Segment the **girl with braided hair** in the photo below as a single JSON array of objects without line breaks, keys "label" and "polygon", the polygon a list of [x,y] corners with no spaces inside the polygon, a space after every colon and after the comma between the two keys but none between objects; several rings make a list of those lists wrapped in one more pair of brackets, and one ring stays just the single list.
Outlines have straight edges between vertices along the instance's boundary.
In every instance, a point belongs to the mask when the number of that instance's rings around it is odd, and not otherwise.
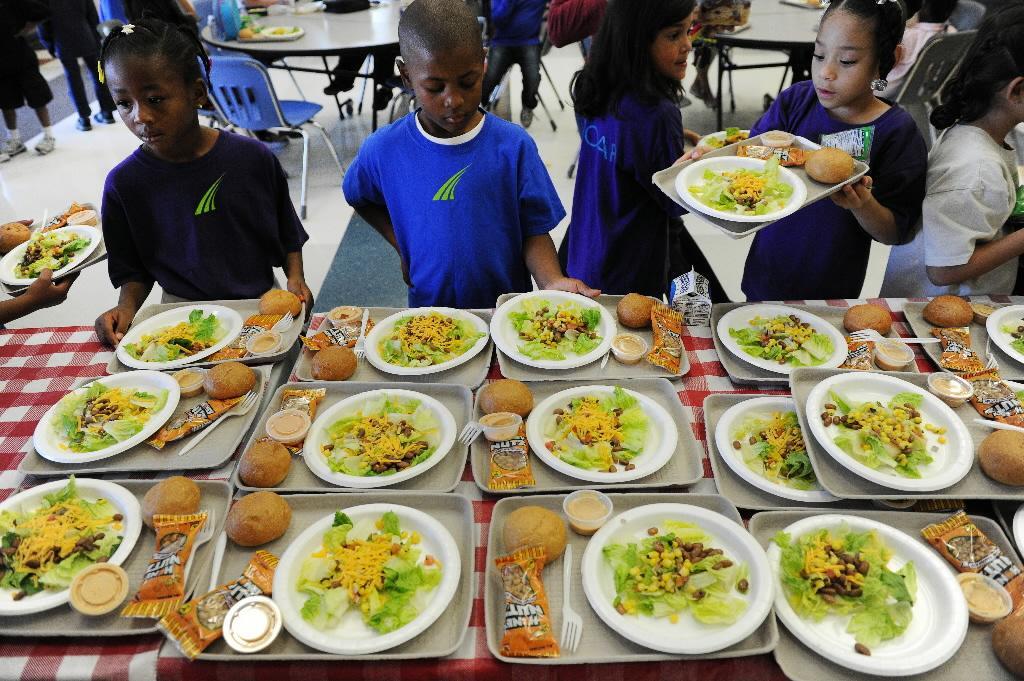
[{"label": "girl with braided hair", "polygon": [[922,221],[910,242],[891,251],[882,295],[907,296],[1010,294],[1014,290],[1020,256],[1024,253],[1024,230],[1015,231],[1010,222],[1015,212],[1024,213],[1024,208],[1018,200],[1020,189],[1014,151],[1005,143],[1012,130],[1024,121],[1024,5],[1013,5],[987,16],[955,73],[942,91],[942,104],[931,113],[932,126],[944,131],[930,154]]}]

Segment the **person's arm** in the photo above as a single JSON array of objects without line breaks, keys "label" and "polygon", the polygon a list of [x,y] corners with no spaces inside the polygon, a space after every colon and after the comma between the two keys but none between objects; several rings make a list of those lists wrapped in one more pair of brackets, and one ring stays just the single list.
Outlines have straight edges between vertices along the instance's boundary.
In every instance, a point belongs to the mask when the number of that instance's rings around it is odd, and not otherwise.
[{"label": "person's arm", "polygon": [[116,347],[128,329],[136,314],[151,291],[153,286],[152,282],[129,281],[124,283],[120,289],[118,305],[99,316],[95,322],[95,330],[101,341],[110,347]]},{"label": "person's arm", "polygon": [[937,286],[948,286],[977,278],[993,270],[1007,262],[1024,254],[1024,230],[1019,230],[1001,239],[977,245],[968,262],[964,264],[955,266],[926,266],[927,274],[930,281]]},{"label": "person's arm", "polygon": [[553,0],[549,9],[548,22],[548,35],[551,42],[555,47],[560,47],[581,41],[597,32],[604,15],[608,0]]},{"label": "person's arm", "polygon": [[373,227],[395,250],[399,256],[401,264],[403,279],[406,284],[412,286],[409,277],[409,266],[399,247],[390,214],[386,206],[373,203],[367,203],[357,206],[353,206],[357,214]]},{"label": "person's arm", "polygon": [[182,12],[185,16],[190,17],[194,19],[198,19],[196,13],[189,0],[177,0],[178,5]]},{"label": "person's arm", "polygon": [[876,200],[872,192],[872,178],[866,175],[860,181],[846,185],[831,197],[834,203],[840,207],[851,211],[862,228],[875,240],[883,244],[890,245],[898,243],[902,236],[902,230],[897,222],[894,213]]},{"label": "person's arm", "polygon": [[287,278],[286,289],[301,299],[305,305],[305,311],[307,320],[312,313],[314,302],[314,297],[305,280],[302,254],[301,250],[287,253],[285,257],[284,271]]},{"label": "person's arm", "polygon": [[578,279],[566,277],[561,268],[552,239],[548,234],[527,237],[523,244],[525,264],[541,289],[567,291],[593,297],[600,295],[600,290],[591,288]]},{"label": "person's arm", "polygon": [[52,281],[52,270],[44,269],[36,280],[20,296],[0,302],[0,324],[4,324],[22,317],[33,312],[58,305],[66,299],[68,292],[78,275],[74,274],[66,277],[57,282]]}]

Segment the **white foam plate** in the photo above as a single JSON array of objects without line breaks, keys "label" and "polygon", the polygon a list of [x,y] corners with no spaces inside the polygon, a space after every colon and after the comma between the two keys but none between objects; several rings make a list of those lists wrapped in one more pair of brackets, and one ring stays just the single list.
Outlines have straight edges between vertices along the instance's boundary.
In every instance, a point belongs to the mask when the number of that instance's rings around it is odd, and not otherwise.
[{"label": "white foam plate", "polygon": [[789,375],[795,367],[790,364],[780,364],[774,361],[756,357],[748,354],[729,333],[730,328],[739,329],[748,328],[750,320],[756,317],[770,318],[782,315],[788,316],[793,315],[812,326],[816,331],[829,337],[834,345],[834,353],[822,363],[814,366],[826,368],[834,368],[839,366],[845,361],[848,351],[846,339],[839,330],[818,316],[803,310],[781,305],[761,304],[751,304],[732,309],[720,318],[715,331],[722,344],[736,357],[752,365],[778,374]]},{"label": "white foam plate", "polygon": [[[88,258],[102,241],[102,234],[98,228],[83,225],[59,228],[48,232],[52,234],[74,234],[89,238],[90,242],[87,246],[75,254],[68,264],[52,273],[55,279],[69,272]],[[15,267],[21,260],[31,240],[19,245],[6,254],[0,261],[0,281],[11,286],[28,286],[35,282],[37,278],[29,278],[19,277],[15,272]],[[34,238],[39,232],[33,232]]]},{"label": "white foam plate", "polygon": [[[488,327],[485,321],[468,311],[443,307],[429,307],[404,310],[389,316],[377,323],[365,337],[366,358],[373,366],[384,372],[401,376],[416,376],[436,373],[456,367],[467,362],[481,352],[488,342]],[[389,363],[380,354],[379,345],[390,336],[397,321],[403,318],[430,314],[434,312],[467,322],[479,332],[485,334],[464,353],[446,362],[424,367],[405,367]]]},{"label": "white foam plate", "polygon": [[[153,316],[131,327],[116,348],[116,356],[121,363],[132,368],[162,370],[176,369],[196,362],[215,353],[230,343],[241,332],[243,320],[237,311],[220,305],[199,303],[171,309]],[[211,314],[216,315],[222,335],[220,340],[211,347],[190,356],[167,362],[149,362],[136,359],[130,356],[125,348],[126,344],[138,342],[143,336],[188,320],[189,314],[195,310],[201,310],[204,316]]]},{"label": "white foam plate", "polygon": [[989,336],[999,349],[1018,362],[1024,364],[1024,354],[1012,347],[1013,337],[1008,333],[1002,330],[1003,325],[1017,322],[1024,327],[1024,305],[1014,305],[999,308],[989,316],[986,322],[986,330]]},{"label": "white foam plate", "polygon": [[[90,501],[105,497],[123,515],[122,542],[108,560],[110,564],[121,565],[132,552],[142,528],[140,505],[134,494],[119,485],[107,481],[83,478],[76,478],[76,488],[80,497]],[[11,590],[0,588],[0,616],[17,616],[37,613],[63,605],[69,601],[69,589],[58,591],[43,591],[15,601]],[[69,480],[63,478],[21,492],[0,503],[0,511],[11,510],[31,511],[40,507],[44,496],[63,489]]]},{"label": "white foam plate", "polygon": [[621,468],[614,473],[583,469],[570,464],[553,455],[546,447],[545,431],[555,418],[553,411],[557,408],[564,408],[568,402],[575,398],[585,396],[609,395],[614,391],[614,386],[589,385],[567,389],[550,396],[533,409],[527,421],[526,433],[531,449],[547,465],[557,471],[574,478],[591,482],[620,483],[634,480],[648,476],[656,472],[669,462],[676,449],[678,437],[675,423],[665,409],[645,395],[623,388],[631,396],[637,399],[649,422],[647,439],[642,451],[631,461],[636,467],[628,471]]},{"label": "white foam plate", "polygon": [[[903,491],[922,492],[942,490],[956,483],[969,473],[974,463],[975,449],[965,424],[947,405],[927,391],[901,379],[874,373],[852,372],[838,374],[822,381],[811,391],[806,403],[806,415],[812,435],[837,462],[855,474],[882,486]],[[925,422],[946,429],[946,444],[938,444],[938,435],[925,431],[928,451],[934,459],[932,463],[919,467],[921,478],[910,478],[882,469],[874,469],[862,463],[845,452],[833,442],[833,436],[838,433],[838,426],[824,427],[821,417],[825,404],[831,402],[829,391],[834,391],[849,404],[877,401],[887,404],[894,395],[903,392],[921,393],[924,399],[919,410]]]},{"label": "white foam plate", "polygon": [[[588,542],[581,564],[583,587],[590,605],[605,624],[630,641],[651,649],[673,654],[702,654],[724,649],[746,638],[758,628],[770,612],[774,591],[765,552],[742,526],[720,514],[700,507],[673,503],[661,503],[634,508],[611,519]],[[713,538],[712,546],[723,550],[730,559],[746,563],[749,569],[749,588],[746,594],[733,593],[747,602],[747,608],[737,621],[729,625],[712,625],[699,622],[686,612],[680,613],[676,623],[669,622],[668,617],[630,616],[620,614],[612,605],[615,597],[614,572],[603,557],[603,548],[607,545],[641,541],[648,536],[646,530],[653,525],[663,530],[666,519],[695,523]]]},{"label": "white foam plate", "polygon": [[1024,552],[1024,524],[1024,504],[1022,504],[1015,513],[1012,522],[1012,532],[1014,541],[1018,549],[1018,552]]},{"label": "white foam plate", "polygon": [[390,649],[413,638],[431,626],[449,605],[460,584],[461,564],[459,550],[450,532],[439,522],[424,512],[405,506],[386,503],[353,506],[342,510],[355,522],[368,517],[376,519],[389,510],[397,514],[403,531],[418,532],[421,537],[422,560],[428,553],[439,560],[443,571],[440,584],[426,596],[427,600],[414,620],[389,634],[380,634],[363,623],[358,607],[350,607],[335,629],[320,631],[301,618],[300,609],[307,598],[296,589],[302,563],[310,555],[321,548],[323,533],[333,525],[333,512],[312,525],[292,542],[282,556],[274,576],[273,599],[280,607],[285,628],[299,641],[318,650],[339,655],[362,655]]},{"label": "white foam plate", "polygon": [[[312,425],[304,444],[303,457],[306,464],[315,475],[325,481],[344,487],[363,489],[386,487],[414,478],[435,466],[448,454],[455,442],[456,432],[455,418],[447,408],[434,398],[419,392],[397,389],[381,389],[353,395],[337,403],[320,414]],[[355,476],[332,471],[321,452],[321,446],[329,441],[327,430],[330,426],[344,416],[355,413],[364,404],[383,395],[419,400],[432,411],[439,424],[439,431],[436,436],[436,451],[423,462],[392,475],[368,476]]]},{"label": "white foam plate", "polygon": [[785,205],[779,210],[759,215],[745,215],[715,209],[703,203],[691,193],[690,187],[704,184],[703,174],[706,169],[717,172],[741,169],[762,170],[768,162],[760,159],[732,156],[719,156],[699,159],[678,173],[675,180],[676,191],[682,201],[694,210],[703,214],[734,222],[760,223],[778,220],[799,210],[803,205],[807,197],[807,188],[797,175],[787,168],[780,166],[780,180],[793,188],[793,192]]},{"label": "white foam plate", "polygon": [[913,606],[913,619],[904,633],[871,649],[870,657],[856,653],[854,636],[845,631],[850,615],[829,615],[818,622],[802,618],[794,611],[785,594],[780,577],[781,549],[772,542],[766,551],[776,585],[775,614],[796,638],[816,653],[837,664],[861,673],[890,677],[902,677],[925,673],[942,665],[958,651],[967,633],[968,617],[966,602],[955,578],[947,566],[932,549],[913,538],[885,524],[860,517],[829,514],[804,518],[785,529],[794,539],[823,528],[836,529],[845,524],[854,531],[875,530],[893,554],[888,564],[889,569],[897,570],[910,561],[914,562],[918,580],[916,600]]},{"label": "white foam plate", "polygon": [[[515,361],[528,366],[545,369],[564,369],[580,367],[602,358],[609,350],[617,329],[615,318],[597,301],[578,294],[558,291],[535,291],[517,295],[498,307],[491,321],[491,335],[496,346],[507,356]],[[509,315],[519,309],[524,300],[533,298],[548,301],[555,304],[568,301],[575,302],[585,308],[597,309],[601,313],[600,332],[602,339],[600,345],[584,355],[570,355],[564,360],[537,360],[527,357],[519,351],[520,340]]]},{"label": "white foam plate", "polygon": [[731,434],[736,426],[747,417],[758,415],[770,418],[773,412],[796,412],[796,405],[791,397],[755,397],[739,403],[729,408],[720,418],[716,427],[715,440],[720,456],[734,473],[753,486],[768,493],[782,498],[805,503],[832,503],[838,499],[817,485],[816,489],[806,490],[796,489],[758,474],[747,465],[742,456],[732,445],[733,439]]},{"label": "white foam plate", "polygon": [[[174,413],[180,398],[180,386],[171,376],[155,371],[133,371],[104,377],[90,382],[72,391],[51,407],[37,423],[33,436],[33,448],[43,458],[58,463],[78,464],[91,462],[111,457],[128,450],[144,442],[169,420]],[[85,453],[77,453],[70,450],[54,426],[53,420],[62,405],[70,396],[83,393],[96,382],[111,388],[159,389],[167,391],[167,399],[163,408],[152,414],[141,431],[132,437],[101,450]]]}]

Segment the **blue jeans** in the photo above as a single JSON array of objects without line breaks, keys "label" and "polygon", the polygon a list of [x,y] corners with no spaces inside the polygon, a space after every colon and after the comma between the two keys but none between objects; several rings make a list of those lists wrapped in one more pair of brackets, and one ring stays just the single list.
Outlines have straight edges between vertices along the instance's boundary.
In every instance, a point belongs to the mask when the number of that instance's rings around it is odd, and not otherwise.
[{"label": "blue jeans", "polygon": [[[88,119],[91,113],[90,103],[83,82],[78,58],[61,58],[61,62],[65,71],[69,92],[77,110],[79,117]],[[89,68],[99,107],[102,112],[112,113],[116,107],[106,86],[99,81],[97,67],[98,56],[87,56],[82,59]]]},{"label": "blue jeans", "polygon": [[537,95],[541,80],[540,69],[540,44],[533,45],[505,46],[492,46],[488,54],[488,64],[484,82],[483,98],[487,99],[513,65],[518,64],[523,74],[522,105],[523,109],[534,109],[537,105]]}]

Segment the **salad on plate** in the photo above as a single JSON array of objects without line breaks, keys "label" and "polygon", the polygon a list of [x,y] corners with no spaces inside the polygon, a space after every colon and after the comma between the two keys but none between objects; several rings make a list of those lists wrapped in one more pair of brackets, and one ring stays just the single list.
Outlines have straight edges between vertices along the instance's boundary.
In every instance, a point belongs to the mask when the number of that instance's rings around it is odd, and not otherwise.
[{"label": "salad on plate", "polygon": [[748,468],[763,477],[777,484],[800,490],[818,489],[817,481],[807,452],[797,414],[792,411],[776,411],[769,414],[751,414],[735,427],[730,434],[733,448]]},{"label": "salad on plate", "polygon": [[702,183],[691,185],[688,190],[701,203],[715,210],[747,216],[764,215],[782,210],[793,195],[793,187],[780,178],[778,159],[773,158],[768,160],[762,170],[747,168],[738,168],[734,170],[717,170],[705,169],[702,175]]},{"label": "salad on plate", "polygon": [[756,316],[750,320],[745,328],[729,328],[728,332],[745,353],[753,357],[776,362],[781,365],[804,366],[815,366],[823,364],[834,354],[835,348],[832,339],[795,315],[779,315],[769,318]]},{"label": "salad on plate", "polygon": [[141,431],[152,416],[163,408],[168,398],[167,390],[106,386],[100,381],[94,381],[87,389],[71,393],[62,400],[54,415],[52,423],[57,433],[61,447],[77,453],[87,453],[102,450],[133,437]]},{"label": "salad on plate", "polygon": [[215,313],[204,315],[202,310],[197,309],[190,312],[187,320],[143,335],[137,343],[125,343],[124,348],[128,355],[134,359],[146,362],[168,362],[191,356],[211,347],[220,341],[224,333]]},{"label": "salad on plate", "polygon": [[556,408],[553,413],[554,417],[544,431],[547,448],[554,456],[571,465],[588,470],[617,472],[620,465],[629,470],[634,469],[633,459],[642,453],[650,425],[649,419],[637,399],[616,385],[612,394],[574,397],[563,407]]},{"label": "salad on plate", "polygon": [[55,272],[67,266],[79,252],[91,245],[91,239],[85,236],[71,232],[63,232],[37,232],[30,240],[20,261],[15,264],[14,270],[17,277],[24,279],[38,278],[43,269],[49,269]]},{"label": "salad on plate", "polygon": [[745,140],[749,138],[749,130],[744,130],[737,127],[727,127],[724,131],[717,133],[713,133],[700,140],[700,146],[713,150]]},{"label": "salad on plate", "polygon": [[397,320],[390,334],[379,343],[378,351],[381,357],[390,364],[406,367],[424,367],[438,365],[452,360],[470,350],[485,333],[478,331],[470,322],[434,312],[428,314],[410,315]]},{"label": "salad on plate", "polygon": [[556,303],[537,298],[528,298],[515,310],[510,313],[509,317],[518,336],[518,350],[524,355],[535,360],[564,360],[570,355],[585,355],[600,346],[603,339],[599,332],[601,320],[601,311],[595,307],[586,307],[574,301],[567,301]]},{"label": "salad on plate", "polygon": [[1017,320],[1003,325],[1001,330],[1011,337],[1010,346],[1019,353],[1024,354],[1024,320]]}]

